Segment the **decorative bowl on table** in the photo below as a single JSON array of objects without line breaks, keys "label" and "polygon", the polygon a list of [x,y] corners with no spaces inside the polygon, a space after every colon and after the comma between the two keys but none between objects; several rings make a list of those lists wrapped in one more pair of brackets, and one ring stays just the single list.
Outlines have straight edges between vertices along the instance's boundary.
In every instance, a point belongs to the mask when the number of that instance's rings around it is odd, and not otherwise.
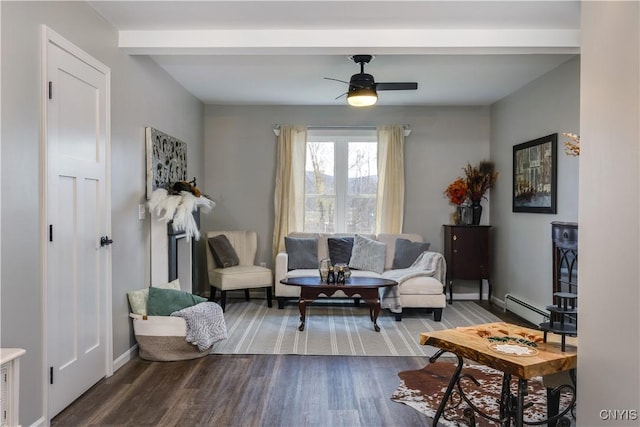
[{"label": "decorative bowl on table", "polygon": [[498,353],[521,357],[522,356],[533,356],[538,354],[537,345],[535,341],[531,341],[524,338],[508,336],[491,336],[487,338],[488,342],[488,347],[492,350]]}]

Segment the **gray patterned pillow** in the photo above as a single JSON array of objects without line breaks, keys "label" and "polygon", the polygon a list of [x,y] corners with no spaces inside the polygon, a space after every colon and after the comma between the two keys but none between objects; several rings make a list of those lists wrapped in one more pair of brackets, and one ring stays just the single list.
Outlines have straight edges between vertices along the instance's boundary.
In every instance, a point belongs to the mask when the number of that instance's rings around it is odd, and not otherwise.
[{"label": "gray patterned pillow", "polygon": [[317,255],[318,242],[318,238],[296,238],[287,236],[285,239],[285,246],[288,257],[288,270],[301,269],[314,269],[318,268],[318,253]]},{"label": "gray patterned pillow", "polygon": [[386,245],[385,243],[370,239],[360,235],[355,235],[349,267],[355,269],[371,271],[381,274],[384,272],[386,253]]}]

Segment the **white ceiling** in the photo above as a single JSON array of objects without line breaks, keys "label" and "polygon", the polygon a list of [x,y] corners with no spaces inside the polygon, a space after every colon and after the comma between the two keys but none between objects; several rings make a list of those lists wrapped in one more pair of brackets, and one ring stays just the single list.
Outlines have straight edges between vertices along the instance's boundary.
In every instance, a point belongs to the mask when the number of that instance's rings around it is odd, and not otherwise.
[{"label": "white ceiling", "polygon": [[561,64],[579,52],[580,1],[379,1],[357,0],[329,1],[244,1],[152,1],[89,1],[90,5],[119,30],[120,47],[130,54],[149,55],[191,93],[207,104],[310,105],[345,105],[345,98],[334,99],[346,90],[347,84],[322,79],[328,77],[346,80],[360,68],[347,58],[353,54],[372,54],[376,57],[365,69],[378,82],[417,81],[418,91],[380,91],[378,105],[489,105]]}]

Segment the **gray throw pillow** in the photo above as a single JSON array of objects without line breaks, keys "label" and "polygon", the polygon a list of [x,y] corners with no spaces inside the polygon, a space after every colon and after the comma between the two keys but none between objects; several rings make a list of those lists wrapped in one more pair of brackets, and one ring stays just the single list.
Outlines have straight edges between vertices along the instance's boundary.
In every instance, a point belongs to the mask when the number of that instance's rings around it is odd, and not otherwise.
[{"label": "gray throw pillow", "polygon": [[354,238],[352,237],[336,237],[332,238],[327,239],[329,255],[332,265],[335,265],[339,263],[343,263],[348,265],[350,261]]},{"label": "gray throw pillow", "polygon": [[318,243],[318,238],[303,238],[285,237],[285,246],[288,257],[288,270],[301,269],[318,269],[318,257],[317,253]]},{"label": "gray throw pillow", "polygon": [[208,244],[218,268],[224,268],[239,265],[239,259],[235,250],[225,234],[221,234],[216,236],[215,236],[208,239]]},{"label": "gray throw pillow", "polygon": [[425,242],[413,242],[407,239],[398,238],[395,243],[395,249],[392,267],[394,269],[400,269],[409,268],[418,257],[421,254],[429,249],[431,243]]},{"label": "gray throw pillow", "polygon": [[371,271],[381,274],[384,272],[385,261],[386,257],[386,245],[385,243],[370,239],[360,235],[355,235],[349,267],[355,269]]}]

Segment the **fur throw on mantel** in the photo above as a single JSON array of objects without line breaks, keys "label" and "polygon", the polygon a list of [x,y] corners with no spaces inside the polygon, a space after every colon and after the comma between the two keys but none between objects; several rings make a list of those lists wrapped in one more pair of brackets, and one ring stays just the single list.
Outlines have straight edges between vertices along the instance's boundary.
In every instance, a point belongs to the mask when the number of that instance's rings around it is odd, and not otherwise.
[{"label": "fur throw on mantel", "polygon": [[166,189],[160,188],[153,191],[152,196],[148,203],[149,210],[157,215],[158,219],[166,222],[173,221],[172,225],[175,232],[185,232],[187,240],[193,237],[197,240],[201,237],[193,214],[199,207],[205,212],[210,211],[215,206],[215,202],[203,196],[197,197],[189,191],[182,191],[176,195],[170,195]]}]

